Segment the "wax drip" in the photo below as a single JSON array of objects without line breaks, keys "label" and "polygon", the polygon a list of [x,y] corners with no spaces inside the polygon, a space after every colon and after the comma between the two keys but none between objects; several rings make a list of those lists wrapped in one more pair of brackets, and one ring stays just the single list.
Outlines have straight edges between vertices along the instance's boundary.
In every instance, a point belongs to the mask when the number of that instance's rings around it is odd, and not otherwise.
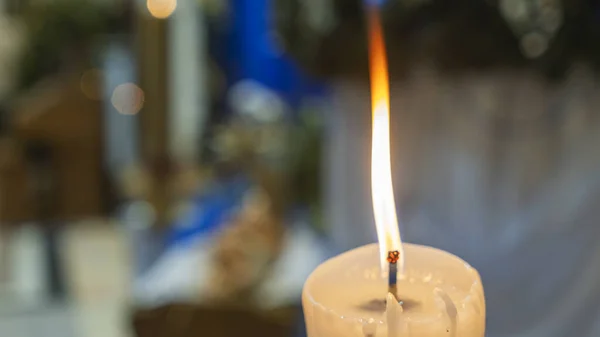
[{"label": "wax drip", "polygon": [[401,319],[398,318],[403,311],[403,309],[396,299],[394,295],[388,293],[386,300],[386,314],[388,333],[388,337],[397,337],[401,336]]},{"label": "wax drip", "polygon": [[443,308],[449,320],[449,326],[446,331],[450,334],[449,337],[456,337],[457,326],[458,312],[456,307],[453,301],[449,296],[444,290],[440,288],[436,288],[434,291],[436,296],[442,302]]}]

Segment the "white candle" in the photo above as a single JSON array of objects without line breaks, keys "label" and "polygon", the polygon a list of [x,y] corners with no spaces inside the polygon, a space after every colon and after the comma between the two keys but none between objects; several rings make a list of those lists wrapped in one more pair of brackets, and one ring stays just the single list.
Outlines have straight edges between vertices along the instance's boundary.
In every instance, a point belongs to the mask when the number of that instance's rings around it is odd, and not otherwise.
[{"label": "white candle", "polygon": [[[371,86],[373,121],[371,176],[373,208],[379,243],[358,248],[328,260],[317,268],[308,279],[303,289],[303,305],[309,337],[398,337],[402,336],[429,337],[483,337],[485,330],[485,304],[482,284],[477,271],[459,258],[446,252],[429,247],[414,245],[402,245],[398,226],[391,173],[389,93],[386,55],[378,8],[371,6],[368,13]],[[395,277],[388,278],[390,270],[396,273]]]},{"label": "white candle", "polygon": [[401,305],[390,295],[385,299],[387,288],[387,275],[380,273],[379,247],[376,243],[355,249],[332,258],[319,266],[308,279],[303,290],[303,305],[308,335],[310,337],[392,337],[407,336],[430,337],[436,336],[461,337],[483,337],[485,330],[485,304],[483,290],[479,275],[476,270],[459,258],[449,253],[430,247],[408,244],[404,245],[405,262],[404,271],[398,278],[398,295],[403,304]]}]

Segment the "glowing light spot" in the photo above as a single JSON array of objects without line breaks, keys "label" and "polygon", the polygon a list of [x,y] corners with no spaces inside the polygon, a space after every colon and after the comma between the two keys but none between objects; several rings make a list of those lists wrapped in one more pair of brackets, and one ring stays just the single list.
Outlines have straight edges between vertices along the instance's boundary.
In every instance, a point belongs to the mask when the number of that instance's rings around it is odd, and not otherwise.
[{"label": "glowing light spot", "polygon": [[100,100],[102,97],[101,83],[102,85],[103,74],[101,70],[97,69],[91,69],[84,72],[80,80],[80,87],[82,92],[88,99],[95,100]]},{"label": "glowing light spot", "polygon": [[545,35],[538,32],[533,32],[525,35],[521,40],[521,48],[525,56],[531,59],[537,58],[544,54],[547,50],[548,46],[548,39]]},{"label": "glowing light spot", "polygon": [[112,93],[111,102],[117,111],[122,114],[131,115],[138,113],[142,108],[144,104],[144,94],[143,90],[136,85],[132,83],[124,83],[116,87]]},{"label": "glowing light spot", "polygon": [[154,17],[160,19],[164,19],[169,17],[175,10],[177,6],[177,0],[147,0],[147,7],[150,14]]}]

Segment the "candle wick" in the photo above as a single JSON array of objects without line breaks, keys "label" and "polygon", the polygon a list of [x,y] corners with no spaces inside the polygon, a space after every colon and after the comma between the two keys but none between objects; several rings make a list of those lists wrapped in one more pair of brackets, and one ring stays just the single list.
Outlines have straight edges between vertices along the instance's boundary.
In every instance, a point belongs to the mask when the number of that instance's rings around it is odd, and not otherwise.
[{"label": "candle wick", "polygon": [[389,251],[388,254],[387,260],[389,264],[388,288],[388,292],[391,293],[398,302],[400,301],[398,296],[397,283],[398,264],[399,256],[399,251],[395,250],[396,251]]}]

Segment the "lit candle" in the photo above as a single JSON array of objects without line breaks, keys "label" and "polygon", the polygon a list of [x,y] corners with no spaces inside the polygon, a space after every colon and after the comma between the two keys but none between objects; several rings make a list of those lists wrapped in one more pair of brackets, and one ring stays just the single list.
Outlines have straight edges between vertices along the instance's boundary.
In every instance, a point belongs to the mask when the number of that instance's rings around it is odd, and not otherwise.
[{"label": "lit candle", "polygon": [[485,303],[482,284],[477,271],[459,258],[449,253],[429,247],[409,244],[402,245],[398,227],[391,174],[389,123],[389,92],[386,56],[383,36],[378,13],[373,7],[369,13],[369,45],[373,123],[371,177],[373,206],[379,243],[358,248],[328,260],[317,268],[308,279],[303,289],[303,301],[308,337],[349,337],[353,336],[380,337],[418,336],[423,337],[443,336],[454,337],[483,337],[485,332]]}]

